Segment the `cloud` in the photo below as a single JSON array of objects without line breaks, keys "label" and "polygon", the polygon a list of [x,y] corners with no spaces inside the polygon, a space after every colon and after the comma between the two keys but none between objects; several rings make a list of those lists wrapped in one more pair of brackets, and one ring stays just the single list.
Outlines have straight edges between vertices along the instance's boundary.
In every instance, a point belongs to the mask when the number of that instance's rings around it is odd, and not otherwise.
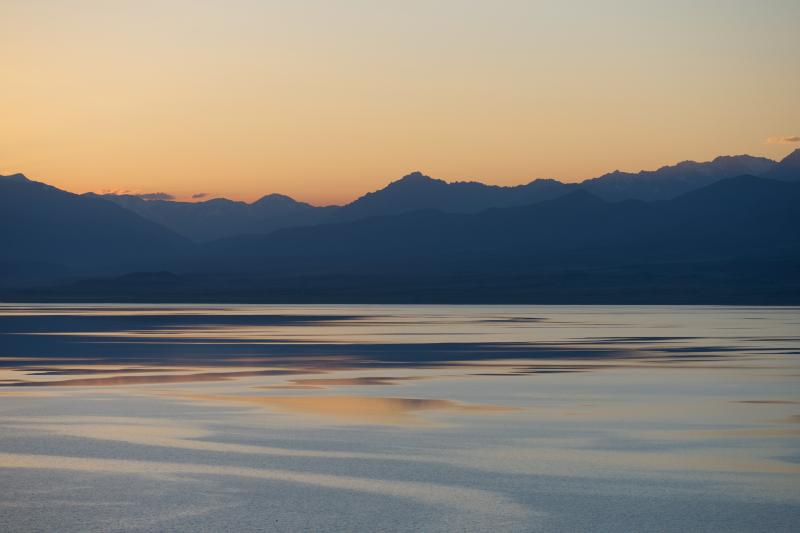
[{"label": "cloud", "polygon": [[203,192],[201,193],[197,193],[192,195],[191,197],[194,199],[199,199],[204,198],[208,196],[208,193]]},{"label": "cloud", "polygon": [[800,143],[800,136],[788,136],[786,137],[770,137],[765,140],[765,144],[791,144]]},{"label": "cloud", "polygon": [[106,188],[98,190],[97,194],[104,195],[134,195],[138,193],[127,189],[109,189]]},{"label": "cloud", "polygon": [[156,192],[152,193],[147,193],[133,194],[141,199],[148,200],[174,200],[175,198],[174,196],[168,193],[162,192]]},{"label": "cloud", "polygon": [[163,192],[143,193],[139,190],[123,189],[102,189],[96,194],[105,195],[132,196],[147,200],[175,200],[174,196],[168,193]]}]

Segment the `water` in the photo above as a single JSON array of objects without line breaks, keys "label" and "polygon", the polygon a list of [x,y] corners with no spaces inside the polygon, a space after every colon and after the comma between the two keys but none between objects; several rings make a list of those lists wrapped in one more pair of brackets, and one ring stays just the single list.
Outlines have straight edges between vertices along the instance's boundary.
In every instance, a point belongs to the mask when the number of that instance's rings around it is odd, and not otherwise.
[{"label": "water", "polygon": [[0,531],[111,531],[116,530],[237,531],[796,531],[800,515],[800,316],[799,308],[684,307],[422,306],[21,305],[0,305]]}]

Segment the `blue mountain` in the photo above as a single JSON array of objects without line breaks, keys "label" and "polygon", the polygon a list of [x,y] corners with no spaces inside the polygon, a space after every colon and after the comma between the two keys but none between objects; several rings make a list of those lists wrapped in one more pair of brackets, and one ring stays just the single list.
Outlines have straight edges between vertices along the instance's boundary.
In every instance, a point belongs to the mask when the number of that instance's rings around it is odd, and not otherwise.
[{"label": "blue mountain", "polygon": [[519,186],[497,186],[471,181],[449,183],[417,172],[409,174],[381,189],[364,195],[347,205],[319,207],[296,201],[286,196],[271,194],[251,204],[223,199],[215,199],[194,203],[145,198],[129,195],[107,195],[103,197],[195,241],[207,241],[242,234],[264,234],[282,228],[357,220],[366,217],[396,214],[422,209],[432,209],[452,213],[475,213],[488,208],[522,206],[553,199],[578,189],[584,189],[605,200],[637,199],[651,201],[668,199],[726,178],[745,174],[763,175],[777,163],[769,159],[742,155],[719,157],[711,161],[702,163],[687,161],[655,170],[630,173],[617,171],[579,183],[563,183],[554,179],[538,179]]},{"label": "blue mountain", "polygon": [[125,271],[150,264],[155,261],[187,253],[192,245],[189,241],[166,228],[108,201],[69,193],[48,185],[30,180],[21,174],[0,177],[0,250],[0,284],[34,280],[73,273]]}]

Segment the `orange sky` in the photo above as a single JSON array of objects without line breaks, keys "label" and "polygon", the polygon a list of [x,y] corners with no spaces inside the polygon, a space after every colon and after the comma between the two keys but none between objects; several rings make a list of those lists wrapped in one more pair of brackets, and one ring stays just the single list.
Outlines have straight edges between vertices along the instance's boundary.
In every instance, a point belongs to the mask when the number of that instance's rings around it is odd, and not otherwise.
[{"label": "orange sky", "polygon": [[184,197],[199,193],[251,200],[273,191],[314,203],[342,203],[416,169],[446,180],[473,179],[500,184],[517,184],[542,176],[576,180],[618,169],[634,171],[688,159],[707,160],[717,155],[747,153],[780,159],[799,144],[766,143],[766,139],[800,135],[799,1],[785,0],[551,2],[547,1],[460,2],[272,1],[30,1],[4,0],[0,12],[0,174],[18,172],[74,192],[109,190],[162,191]]}]

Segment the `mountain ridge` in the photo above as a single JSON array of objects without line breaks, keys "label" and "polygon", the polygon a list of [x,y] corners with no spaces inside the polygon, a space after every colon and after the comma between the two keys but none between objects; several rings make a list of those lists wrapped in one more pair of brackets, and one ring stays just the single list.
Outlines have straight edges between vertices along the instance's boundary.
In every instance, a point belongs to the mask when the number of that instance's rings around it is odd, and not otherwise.
[{"label": "mountain ridge", "polygon": [[613,303],[800,304],[800,183],[746,175],[725,179],[669,200],[650,202],[639,200],[608,201],[580,188],[553,199],[530,205],[487,209],[477,213],[449,213],[428,209],[313,226],[286,228],[264,235],[243,235],[201,245],[176,260],[159,261],[151,271],[133,272],[120,277],[89,277],[78,283],[4,292],[2,298],[14,300],[89,301],[175,301],[452,303]]},{"label": "mountain ridge", "polygon": [[0,232],[0,261],[4,274],[0,278],[0,284],[28,278],[26,264],[42,270],[40,277],[48,278],[48,271],[61,275],[76,269],[83,272],[124,271],[188,251],[193,244],[168,229],[106,200],[73,194],[43,183],[32,181],[18,174],[0,178],[0,227],[14,230]]},{"label": "mountain ridge", "polygon": [[765,175],[771,171],[777,179],[790,179],[789,174],[795,175],[796,171],[773,171],[783,164],[766,158],[746,155],[717,156],[706,162],[686,161],[634,173],[615,171],[577,183],[566,183],[550,178],[536,179],[524,184],[506,186],[485,184],[478,181],[460,181],[448,182],[414,171],[380,189],[366,193],[343,206],[314,206],[277,193],[268,194],[251,203],[216,198],[194,203],[163,200],[148,200],[128,195],[104,195],[105,198],[196,241],[209,241],[241,234],[263,234],[288,227],[307,226],[345,221],[385,214],[394,214],[428,208],[457,213],[477,212],[492,207],[508,207],[530,204],[552,199],[577,189],[585,189],[606,200],[636,199],[650,201],[668,199],[726,178],[742,174]]}]

